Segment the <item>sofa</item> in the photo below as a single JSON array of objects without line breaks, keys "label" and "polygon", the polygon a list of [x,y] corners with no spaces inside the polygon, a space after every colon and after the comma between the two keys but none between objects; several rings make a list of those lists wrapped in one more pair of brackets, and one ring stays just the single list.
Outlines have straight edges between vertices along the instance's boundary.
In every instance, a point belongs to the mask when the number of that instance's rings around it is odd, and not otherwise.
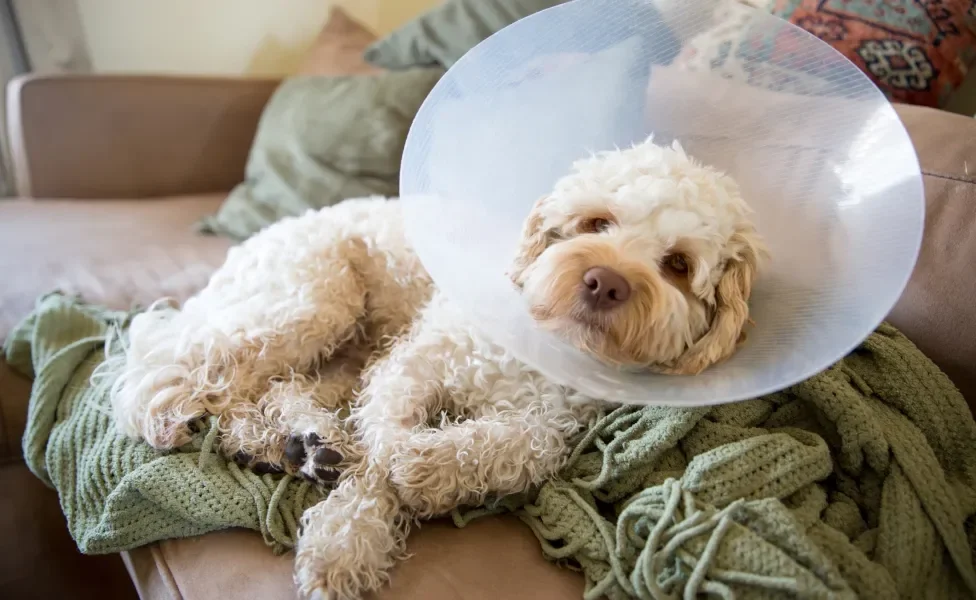
[{"label": "sofa", "polygon": [[[273,80],[131,76],[26,76],[8,88],[8,128],[19,197],[0,200],[0,340],[30,311],[37,296],[54,289],[80,295],[87,301],[121,309],[165,296],[185,298],[201,287],[232,244],[226,239],[198,234],[193,227],[200,217],[214,213],[230,189],[244,178],[245,161],[262,109],[279,82]],[[275,557],[257,534],[249,531],[225,531],[187,539],[167,540],[113,557],[81,557],[73,547],[58,508],[56,494],[32,477],[22,461],[20,449],[30,385],[0,361],[0,516],[0,596],[8,598],[93,597],[160,599],[228,597],[276,600],[295,597],[289,554]],[[944,370],[976,408],[976,196],[976,120],[927,108],[896,106],[917,150],[924,174],[926,197],[926,236],[916,270],[889,319]],[[395,569],[391,586],[375,597],[406,599],[580,598],[584,583],[579,575],[546,562],[532,533],[513,517],[493,517],[459,530],[447,522],[426,523],[408,542],[413,558]]]}]

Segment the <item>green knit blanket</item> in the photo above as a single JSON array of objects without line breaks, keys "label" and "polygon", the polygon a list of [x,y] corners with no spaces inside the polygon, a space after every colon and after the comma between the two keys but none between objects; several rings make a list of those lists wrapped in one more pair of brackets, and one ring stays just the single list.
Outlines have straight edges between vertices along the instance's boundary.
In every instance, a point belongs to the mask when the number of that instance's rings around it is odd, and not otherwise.
[{"label": "green knit blanket", "polygon": [[174,452],[162,453],[118,433],[112,420],[106,386],[89,383],[95,367],[103,361],[105,342],[111,327],[126,323],[130,315],[85,305],[58,293],[40,298],[34,312],[15,329],[5,343],[6,360],[15,369],[33,379],[23,450],[27,465],[36,476],[57,490],[70,533],[83,553],[117,553],[163,539],[195,536],[219,529],[242,527],[260,531],[267,543],[278,552],[294,546],[301,512],[321,499],[321,493],[305,481],[287,476],[257,475],[221,458],[216,452],[214,430],[205,424],[190,444]]},{"label": "green knit blanket", "polygon": [[[586,598],[692,598],[705,593],[726,598],[793,597],[828,598],[976,598],[976,426],[963,399],[945,376],[895,329],[884,325],[845,360],[805,383],[760,399],[712,408],[622,407],[605,416],[578,440],[567,470],[535,492],[453,515],[459,527],[483,514],[512,511],[532,527],[547,557],[583,572],[587,582]],[[58,492],[72,535],[84,553],[116,552],[166,538],[191,536],[222,528],[243,527],[260,531],[268,543],[280,549],[293,546],[300,512],[321,498],[314,488],[289,476],[253,474],[215,455],[212,431],[205,427],[188,447],[162,454],[117,434],[110,418],[105,388],[88,383],[92,372],[102,359],[108,327],[125,321],[129,315],[87,306],[60,295],[48,295],[10,337],[5,348],[9,363],[34,379],[24,450],[29,468]]]},{"label": "green knit blanket", "polygon": [[585,598],[695,598],[699,593],[726,598],[976,598],[976,425],[963,398],[944,374],[898,331],[884,324],[852,354],[828,370],[788,390],[758,399],[711,408],[622,407],[603,417],[576,445],[566,471],[528,498],[505,498],[492,507],[454,513],[458,526],[487,513],[514,511],[534,530],[547,557],[582,570],[587,582]]}]

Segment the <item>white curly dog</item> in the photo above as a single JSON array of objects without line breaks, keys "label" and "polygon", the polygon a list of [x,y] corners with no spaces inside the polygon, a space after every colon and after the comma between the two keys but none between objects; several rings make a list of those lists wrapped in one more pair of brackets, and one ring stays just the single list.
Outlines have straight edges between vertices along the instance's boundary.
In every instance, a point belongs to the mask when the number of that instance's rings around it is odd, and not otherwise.
[{"label": "white curly dog", "polygon": [[[558,472],[568,455],[568,439],[595,419],[604,404],[549,381],[483,336],[438,293],[406,241],[396,200],[358,199],[274,224],[233,250],[207,287],[177,311],[147,311],[133,320],[112,395],[114,415],[121,429],[159,448],[172,448],[189,440],[191,423],[205,415],[218,415],[220,448],[229,457],[260,472],[285,471],[336,487],[327,498],[306,512],[296,554],[296,581],[303,595],[354,599],[385,584],[396,560],[405,556],[405,542],[411,523],[500,495],[528,490]],[[753,278],[766,251],[736,184],[728,177],[689,158],[679,146],[663,147],[648,142],[580,160],[530,212],[510,275],[538,322],[607,363],[690,375],[728,357],[742,339]]]}]

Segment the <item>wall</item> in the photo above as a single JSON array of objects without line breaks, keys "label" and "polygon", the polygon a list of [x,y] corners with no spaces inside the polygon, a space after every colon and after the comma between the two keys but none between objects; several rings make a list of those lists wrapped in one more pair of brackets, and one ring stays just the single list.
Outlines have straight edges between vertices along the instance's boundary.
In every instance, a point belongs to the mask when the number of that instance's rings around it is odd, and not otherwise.
[{"label": "wall", "polygon": [[97,72],[137,72],[248,75],[254,76],[287,74],[295,67],[324,24],[331,5],[338,5],[379,34],[384,34],[439,1],[433,0],[75,0],[93,70]]},{"label": "wall", "polygon": [[393,30],[419,14],[441,3],[441,0],[377,0],[376,20],[371,24],[381,35]]}]

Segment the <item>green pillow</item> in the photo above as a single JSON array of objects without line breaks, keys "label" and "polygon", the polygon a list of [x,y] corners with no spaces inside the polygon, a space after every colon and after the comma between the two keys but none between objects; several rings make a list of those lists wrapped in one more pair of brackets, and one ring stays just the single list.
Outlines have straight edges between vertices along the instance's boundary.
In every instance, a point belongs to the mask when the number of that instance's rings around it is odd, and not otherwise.
[{"label": "green pillow", "polygon": [[205,219],[200,225],[200,230],[242,240],[283,217],[300,215],[309,210],[335,204],[348,198],[376,195],[397,196],[401,156],[410,124],[423,101],[443,73],[442,69],[414,69],[406,71],[354,76],[304,76],[287,79],[274,93],[262,115],[246,168],[246,180],[233,190],[216,215]]},{"label": "green pillow", "polygon": [[366,60],[376,66],[393,70],[436,65],[449,68],[464,54],[487,37],[520,19],[537,12],[563,3],[568,0],[448,0],[368,47],[364,55]]}]

